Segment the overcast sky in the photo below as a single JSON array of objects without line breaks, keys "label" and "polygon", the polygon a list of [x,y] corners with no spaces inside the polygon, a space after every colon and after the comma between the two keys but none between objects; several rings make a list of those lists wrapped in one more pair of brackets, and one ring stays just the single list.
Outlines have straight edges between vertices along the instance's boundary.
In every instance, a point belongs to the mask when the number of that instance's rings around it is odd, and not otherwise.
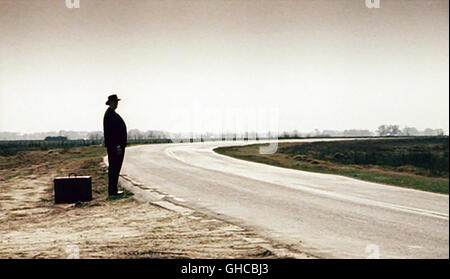
[{"label": "overcast sky", "polygon": [[[380,9],[367,9],[364,0],[333,1],[195,0],[186,1],[152,0],[81,0],[81,8],[68,9],[64,0],[0,0],[0,131],[101,130],[107,96],[115,92],[122,100],[117,111],[125,120],[129,128],[169,130],[192,129],[211,131],[230,129],[238,122],[247,122],[253,112],[261,118],[271,109],[277,109],[279,131],[289,130],[338,129],[364,128],[375,130],[380,124],[395,124],[427,128],[442,128],[448,133],[449,120],[449,1],[382,0]],[[232,122],[224,118],[243,113]]]}]

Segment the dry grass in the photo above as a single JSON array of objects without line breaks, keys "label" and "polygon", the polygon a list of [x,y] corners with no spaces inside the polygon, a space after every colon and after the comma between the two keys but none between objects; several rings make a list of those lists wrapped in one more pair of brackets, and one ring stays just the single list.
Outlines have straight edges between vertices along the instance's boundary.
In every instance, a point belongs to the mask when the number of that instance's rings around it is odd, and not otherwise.
[{"label": "dry grass", "polygon": [[[271,154],[260,154],[259,149],[260,145],[253,145],[226,147],[215,148],[215,151],[221,154],[245,160],[257,162],[282,167],[315,172],[334,174],[342,175],[363,180],[399,186],[433,192],[449,194],[449,187],[448,170],[442,173],[442,177],[431,177],[427,175],[429,172],[415,166],[407,165],[394,166],[384,165],[342,164],[330,160],[327,152],[328,146],[339,143],[341,145],[345,144],[351,146],[353,142],[360,145],[362,141],[348,141],[346,142],[318,142],[313,144],[309,143],[283,143],[279,144],[277,153]],[[305,146],[302,145],[309,145],[306,154],[297,151]],[[369,143],[373,145],[377,143],[372,141]],[[323,154],[318,155],[319,152],[323,152]],[[336,154],[332,151],[331,155]]]}]

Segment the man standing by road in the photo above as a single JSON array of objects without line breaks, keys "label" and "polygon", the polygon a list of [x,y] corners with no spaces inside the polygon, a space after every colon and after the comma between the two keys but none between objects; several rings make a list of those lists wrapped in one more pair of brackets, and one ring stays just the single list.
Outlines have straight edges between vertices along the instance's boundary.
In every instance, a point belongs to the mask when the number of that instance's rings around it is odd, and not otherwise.
[{"label": "man standing by road", "polygon": [[109,106],[104,115],[103,123],[104,133],[104,141],[107,149],[109,166],[108,169],[108,192],[109,196],[115,196],[123,194],[123,192],[118,190],[118,180],[124,157],[126,144],[127,144],[127,129],[125,123],[119,114],[115,112],[118,106],[118,101],[121,101],[115,94],[109,96],[106,105]]}]

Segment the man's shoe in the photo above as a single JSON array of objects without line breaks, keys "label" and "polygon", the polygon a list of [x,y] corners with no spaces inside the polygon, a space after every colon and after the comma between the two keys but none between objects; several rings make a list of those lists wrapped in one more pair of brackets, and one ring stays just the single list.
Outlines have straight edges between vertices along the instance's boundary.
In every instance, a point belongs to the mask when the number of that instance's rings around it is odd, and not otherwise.
[{"label": "man's shoe", "polygon": [[113,194],[109,194],[109,196],[119,196],[124,194],[124,192],[122,191],[117,191],[117,192]]}]

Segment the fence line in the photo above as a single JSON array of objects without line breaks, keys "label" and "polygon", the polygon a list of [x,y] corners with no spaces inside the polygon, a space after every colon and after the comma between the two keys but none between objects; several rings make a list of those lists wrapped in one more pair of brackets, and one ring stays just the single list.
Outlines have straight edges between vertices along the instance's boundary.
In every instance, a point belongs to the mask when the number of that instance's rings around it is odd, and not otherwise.
[{"label": "fence line", "polygon": [[[0,147],[21,147],[36,148],[47,147],[51,148],[66,147],[85,146],[94,145],[103,145],[104,141],[102,140],[85,140],[79,139],[81,140],[46,140],[16,140],[0,141]],[[136,144],[159,143],[169,143],[172,141],[169,139],[141,139],[143,140],[135,139],[128,140],[128,144]]]}]

